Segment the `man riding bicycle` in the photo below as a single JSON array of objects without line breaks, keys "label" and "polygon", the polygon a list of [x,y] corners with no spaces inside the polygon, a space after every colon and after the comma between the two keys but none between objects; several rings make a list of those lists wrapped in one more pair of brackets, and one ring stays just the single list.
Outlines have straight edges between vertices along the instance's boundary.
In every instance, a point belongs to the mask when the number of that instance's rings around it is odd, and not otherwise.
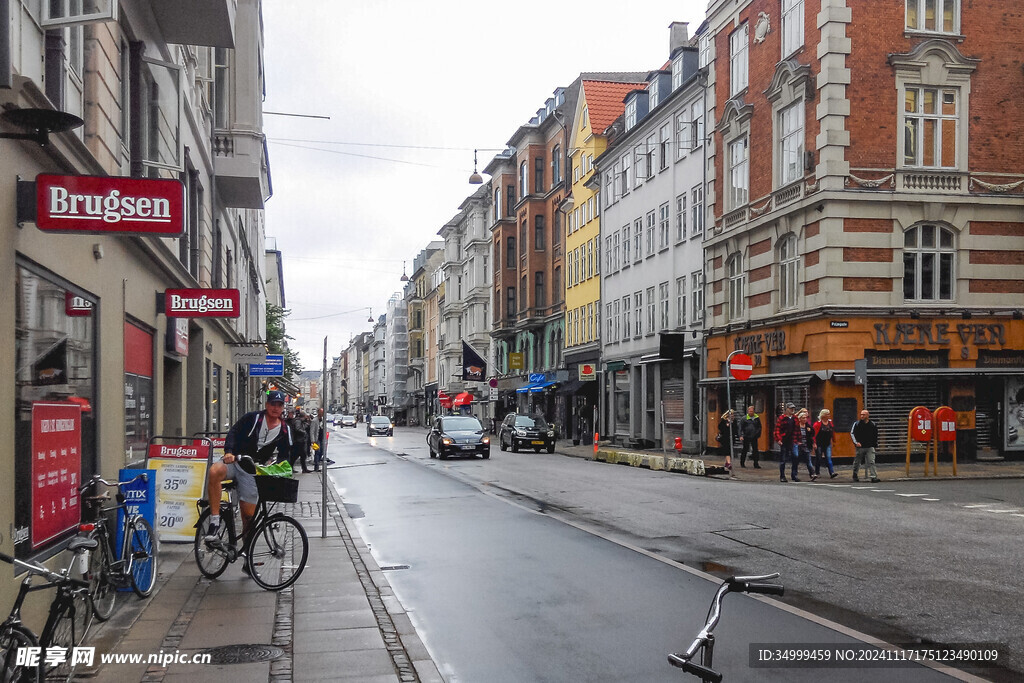
[{"label": "man riding bicycle", "polygon": [[[265,464],[273,459],[280,461],[290,461],[295,445],[291,431],[286,421],[282,420],[285,401],[284,393],[277,389],[268,392],[264,410],[247,413],[234,424],[226,436],[225,445],[225,454],[222,461],[211,466],[207,478],[208,501],[221,501],[222,481],[229,478],[236,482],[244,533],[255,513],[259,497],[253,472],[246,471],[236,460],[236,456],[249,455],[257,464]],[[205,540],[212,543],[218,540],[220,521],[219,506],[211,506],[210,522]]]}]

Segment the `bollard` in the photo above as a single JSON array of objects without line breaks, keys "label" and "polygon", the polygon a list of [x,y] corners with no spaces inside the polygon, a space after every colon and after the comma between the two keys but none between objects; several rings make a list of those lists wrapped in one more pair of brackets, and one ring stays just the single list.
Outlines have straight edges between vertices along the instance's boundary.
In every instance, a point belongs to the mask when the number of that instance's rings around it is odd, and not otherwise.
[{"label": "bollard", "polygon": [[682,441],[681,437],[675,437],[674,440],[674,448],[677,452],[681,453],[682,447]]},{"label": "bollard", "polygon": [[598,451],[598,449],[599,433],[595,431],[594,436],[594,452],[596,458]]}]

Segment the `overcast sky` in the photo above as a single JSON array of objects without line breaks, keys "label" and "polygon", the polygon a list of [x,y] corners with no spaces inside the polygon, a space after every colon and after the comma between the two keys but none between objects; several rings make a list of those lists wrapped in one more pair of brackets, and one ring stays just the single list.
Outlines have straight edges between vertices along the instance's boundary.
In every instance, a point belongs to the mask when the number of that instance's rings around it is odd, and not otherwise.
[{"label": "overcast sky", "polygon": [[645,71],[661,67],[668,60],[670,22],[687,21],[691,37],[703,19],[708,0],[558,1],[529,5],[441,0],[264,0],[266,111],[328,116],[330,120],[265,115],[274,195],[266,206],[267,236],[275,239],[283,257],[288,332],[306,370],[321,368],[325,335],[330,357],[340,354],[353,335],[373,328],[367,317],[385,313],[388,299],[401,290],[403,266],[411,274],[413,260],[476,188],[466,182],[473,169],[473,149],[478,147],[481,170],[558,87],[568,85],[583,71]]}]

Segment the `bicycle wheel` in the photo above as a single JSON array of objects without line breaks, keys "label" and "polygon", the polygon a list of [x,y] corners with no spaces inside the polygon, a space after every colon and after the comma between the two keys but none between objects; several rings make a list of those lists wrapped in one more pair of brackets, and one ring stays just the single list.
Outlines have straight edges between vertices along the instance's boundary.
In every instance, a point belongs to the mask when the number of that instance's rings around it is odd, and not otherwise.
[{"label": "bicycle wheel", "polygon": [[127,550],[129,556],[127,566],[131,568],[129,576],[131,587],[140,598],[148,597],[154,588],[157,575],[158,540],[150,523],[142,517],[135,517],[132,522]]},{"label": "bicycle wheel", "polygon": [[17,663],[17,656],[19,648],[38,647],[39,643],[37,637],[27,628],[19,624],[13,624],[5,627],[0,634],[0,650],[2,654],[3,668],[0,672],[0,679],[4,683],[39,683],[39,667],[31,667]]},{"label": "bicycle wheel", "polygon": [[[99,621],[107,621],[112,615],[116,604],[117,590],[112,581],[109,563],[109,555],[104,549],[97,547],[91,551],[88,581],[90,585],[89,593],[95,618]],[[98,536],[97,540],[101,543],[107,542],[105,536]]]},{"label": "bicycle wheel", "polygon": [[246,560],[250,575],[259,586],[267,590],[281,590],[295,582],[303,570],[308,556],[308,540],[305,530],[296,520],[283,514],[276,514],[269,517],[254,530],[249,545]]},{"label": "bicycle wheel", "polygon": [[204,539],[209,527],[210,509],[206,508],[202,512],[197,525],[194,544],[194,553],[197,565],[201,573],[207,578],[214,579],[221,575],[225,570],[229,562],[227,554],[223,549],[230,545],[230,541],[227,524],[221,523],[219,531],[219,542],[220,548],[211,547]]},{"label": "bicycle wheel", "polygon": [[51,663],[42,658],[40,666],[42,679],[48,681],[69,681],[74,672],[75,665],[71,656],[73,648],[81,643],[85,634],[77,631],[77,601],[72,598],[62,596],[58,594],[51,606],[50,613],[40,639],[39,644],[45,656],[47,648],[63,648],[66,655],[63,661]]}]

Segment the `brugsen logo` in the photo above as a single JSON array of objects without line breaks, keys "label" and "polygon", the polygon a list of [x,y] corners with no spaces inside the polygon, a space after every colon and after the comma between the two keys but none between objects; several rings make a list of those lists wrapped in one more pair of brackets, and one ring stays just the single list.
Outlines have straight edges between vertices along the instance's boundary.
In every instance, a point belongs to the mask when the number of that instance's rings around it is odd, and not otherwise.
[{"label": "brugsen logo", "polygon": [[119,190],[111,190],[106,195],[72,194],[64,187],[56,186],[49,188],[49,217],[57,219],[70,219],[101,220],[107,223],[117,223],[124,219],[130,219],[146,222],[171,223],[170,201],[165,198],[122,196]]},{"label": "brugsen logo", "polygon": [[168,289],[164,294],[165,312],[168,317],[239,317],[239,304],[240,298],[239,289]]},{"label": "brugsen logo", "polygon": [[198,449],[182,446],[172,447],[174,446],[160,446],[159,457],[172,458],[196,458],[198,455]]},{"label": "brugsen logo", "polygon": [[194,298],[188,298],[175,294],[170,297],[170,301],[169,312],[194,312],[205,313],[213,311],[229,311],[233,310],[233,302],[227,298],[219,298],[209,297],[205,295]]}]

